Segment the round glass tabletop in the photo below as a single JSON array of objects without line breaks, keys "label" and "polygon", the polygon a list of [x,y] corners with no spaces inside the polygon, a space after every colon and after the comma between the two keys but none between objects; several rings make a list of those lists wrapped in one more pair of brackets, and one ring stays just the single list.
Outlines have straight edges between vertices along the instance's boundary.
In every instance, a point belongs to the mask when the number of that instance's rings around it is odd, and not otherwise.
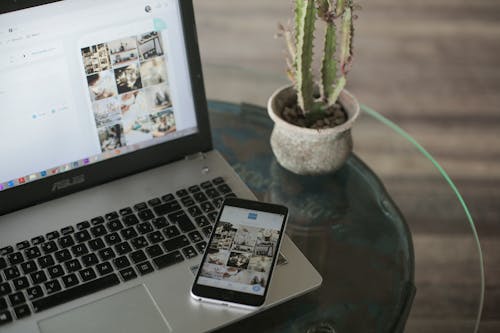
[{"label": "round glass tabletop", "polygon": [[266,99],[277,88],[287,83],[284,78],[249,69],[210,64],[205,64],[205,79],[215,146],[261,200],[284,203],[291,208],[291,219],[287,232],[324,278],[324,283],[318,290],[230,326],[227,330],[278,332],[437,332],[477,332],[483,302],[484,280],[482,256],[473,220],[462,198],[450,178],[431,155],[409,135],[395,124],[367,106],[362,106],[362,113],[353,130],[354,153],[343,168],[333,175],[318,177],[300,177],[282,169],[274,159],[269,144],[272,123],[264,107]]}]

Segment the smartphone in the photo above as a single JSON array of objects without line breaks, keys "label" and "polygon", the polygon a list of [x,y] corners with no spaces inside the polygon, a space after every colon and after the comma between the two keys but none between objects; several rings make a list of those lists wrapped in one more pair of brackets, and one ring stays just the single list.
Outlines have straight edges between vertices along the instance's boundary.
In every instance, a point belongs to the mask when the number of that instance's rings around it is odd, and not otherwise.
[{"label": "smartphone", "polygon": [[206,249],[191,290],[191,296],[197,300],[231,306],[254,309],[263,305],[265,301],[276,262],[288,217],[288,209],[284,206],[273,204],[234,198],[228,198],[223,203]]}]

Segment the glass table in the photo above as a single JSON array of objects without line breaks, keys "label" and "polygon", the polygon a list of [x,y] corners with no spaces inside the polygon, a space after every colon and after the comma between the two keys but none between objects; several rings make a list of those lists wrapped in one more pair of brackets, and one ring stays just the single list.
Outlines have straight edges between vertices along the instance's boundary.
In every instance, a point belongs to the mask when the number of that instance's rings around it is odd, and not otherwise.
[{"label": "glass table", "polygon": [[264,107],[247,103],[257,101],[260,105],[274,89],[287,82],[275,77],[248,69],[209,64],[205,72],[214,145],[230,163],[259,199],[287,205],[292,210],[287,232],[323,277],[324,283],[318,290],[248,318],[220,331],[266,332],[477,332],[484,296],[484,271],[481,252],[473,220],[462,198],[450,178],[430,154],[402,129],[367,106],[362,106],[362,113],[353,130],[355,151],[342,169],[332,175],[317,177],[297,176],[283,169],[274,159],[269,143],[272,124]]}]

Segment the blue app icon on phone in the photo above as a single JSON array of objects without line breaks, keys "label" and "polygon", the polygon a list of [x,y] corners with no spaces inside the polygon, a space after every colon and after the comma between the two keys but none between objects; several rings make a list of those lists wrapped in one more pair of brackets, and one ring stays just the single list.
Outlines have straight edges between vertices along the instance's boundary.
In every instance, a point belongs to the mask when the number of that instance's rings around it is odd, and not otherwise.
[{"label": "blue app icon on phone", "polygon": [[256,220],[257,218],[257,213],[248,213],[248,219]]}]

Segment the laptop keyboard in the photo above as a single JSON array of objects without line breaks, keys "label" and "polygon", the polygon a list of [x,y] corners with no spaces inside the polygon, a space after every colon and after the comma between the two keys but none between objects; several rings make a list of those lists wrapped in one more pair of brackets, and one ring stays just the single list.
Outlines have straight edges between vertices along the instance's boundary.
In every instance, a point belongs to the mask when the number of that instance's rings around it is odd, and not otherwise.
[{"label": "laptop keyboard", "polygon": [[173,265],[203,253],[219,208],[224,198],[236,196],[222,178],[218,178],[156,198],[97,217],[27,240],[0,249],[0,326],[7,323],[99,291]]}]

